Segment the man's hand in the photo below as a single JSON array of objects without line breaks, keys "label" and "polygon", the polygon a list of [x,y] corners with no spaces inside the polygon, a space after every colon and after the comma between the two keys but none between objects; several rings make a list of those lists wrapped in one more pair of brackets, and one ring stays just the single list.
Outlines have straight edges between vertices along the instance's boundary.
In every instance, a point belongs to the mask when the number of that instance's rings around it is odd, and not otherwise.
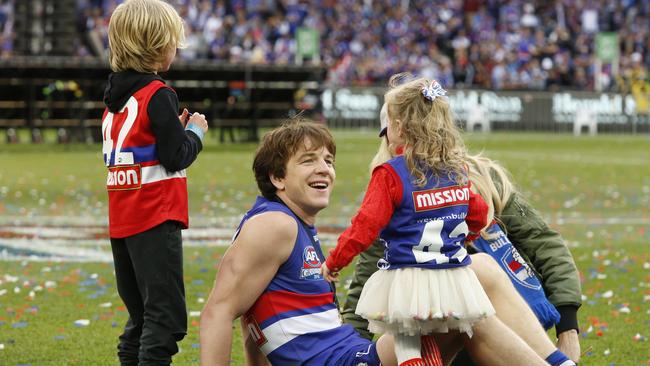
[{"label": "man's hand", "polygon": [[580,360],[580,346],[578,333],[575,329],[571,329],[563,332],[558,335],[558,341],[557,346],[559,350],[577,364]]},{"label": "man's hand", "polygon": [[339,276],[339,272],[334,272],[330,271],[326,264],[324,262],[321,267],[321,273],[325,279],[329,282],[334,282],[338,281]]}]

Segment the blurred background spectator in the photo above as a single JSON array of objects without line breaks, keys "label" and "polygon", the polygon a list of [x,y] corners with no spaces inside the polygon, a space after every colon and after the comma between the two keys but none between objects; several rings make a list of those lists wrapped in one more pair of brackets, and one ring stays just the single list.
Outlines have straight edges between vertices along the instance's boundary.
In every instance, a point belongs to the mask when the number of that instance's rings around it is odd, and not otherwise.
[{"label": "blurred background spectator", "polygon": [[13,41],[14,37],[13,24],[13,15],[14,5],[12,0],[0,0],[0,58],[6,58],[11,56],[13,52]]},{"label": "blurred background spectator", "polygon": [[[296,31],[300,26],[316,29],[320,35],[320,62],[329,69],[329,85],[383,85],[392,73],[408,71],[439,80],[446,87],[460,88],[475,87],[495,89],[554,90],[558,89],[595,90],[595,37],[598,32],[616,32],[619,38],[620,59],[617,77],[611,65],[604,65],[601,84],[604,90],[627,91],[634,80],[647,80],[650,63],[650,0],[464,0],[313,0],[171,0],[186,22],[187,47],[178,53],[182,60],[208,59],[222,62],[289,65],[296,63]],[[120,0],[78,0],[79,56],[106,57],[108,19]],[[1,56],[6,57],[12,53],[12,0],[0,0]]]}]

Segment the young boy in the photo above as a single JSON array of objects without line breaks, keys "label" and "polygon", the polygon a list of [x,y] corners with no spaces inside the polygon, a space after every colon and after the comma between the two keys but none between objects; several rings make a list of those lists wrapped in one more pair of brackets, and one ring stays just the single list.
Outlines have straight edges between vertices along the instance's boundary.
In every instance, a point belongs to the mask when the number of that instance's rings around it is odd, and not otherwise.
[{"label": "young boy", "polygon": [[118,291],[130,314],[123,333],[119,338],[118,355],[122,365],[170,365],[172,356],[179,351],[176,343],[186,335],[187,321],[183,278],[181,229],[188,228],[188,202],[185,170],[196,158],[202,147],[202,138],[208,127],[204,115],[195,113],[190,117],[186,108],[178,117],[178,97],[157,73],[168,70],[178,47],[182,46],[184,32],[182,20],[170,5],[160,0],[127,0],[116,8],[109,23],[109,60],[112,71],[104,95],[104,102],[107,107],[102,121],[103,155],[108,170],[107,187],[109,198],[109,227]]}]

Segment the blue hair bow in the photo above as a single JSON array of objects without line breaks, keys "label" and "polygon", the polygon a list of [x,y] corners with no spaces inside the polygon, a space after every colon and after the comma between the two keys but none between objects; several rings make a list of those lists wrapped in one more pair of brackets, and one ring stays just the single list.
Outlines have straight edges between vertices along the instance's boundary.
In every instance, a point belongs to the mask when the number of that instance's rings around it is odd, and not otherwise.
[{"label": "blue hair bow", "polygon": [[437,81],[433,80],[428,85],[422,88],[422,93],[425,98],[430,101],[434,101],[437,97],[445,97],[447,93]]}]

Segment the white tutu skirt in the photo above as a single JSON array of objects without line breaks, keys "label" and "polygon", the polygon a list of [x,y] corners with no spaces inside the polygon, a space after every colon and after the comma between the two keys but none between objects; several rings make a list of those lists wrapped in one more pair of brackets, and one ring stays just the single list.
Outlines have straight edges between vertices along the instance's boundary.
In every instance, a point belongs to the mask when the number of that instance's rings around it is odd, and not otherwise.
[{"label": "white tutu skirt", "polygon": [[355,312],[369,321],[369,329],[372,333],[381,334],[386,333],[411,335],[435,333],[445,333],[452,329],[467,333],[471,338],[473,325],[485,318],[495,314],[494,308],[473,271],[467,266],[449,269],[437,269],[405,268],[393,270],[379,270],[370,277],[364,286]]}]

